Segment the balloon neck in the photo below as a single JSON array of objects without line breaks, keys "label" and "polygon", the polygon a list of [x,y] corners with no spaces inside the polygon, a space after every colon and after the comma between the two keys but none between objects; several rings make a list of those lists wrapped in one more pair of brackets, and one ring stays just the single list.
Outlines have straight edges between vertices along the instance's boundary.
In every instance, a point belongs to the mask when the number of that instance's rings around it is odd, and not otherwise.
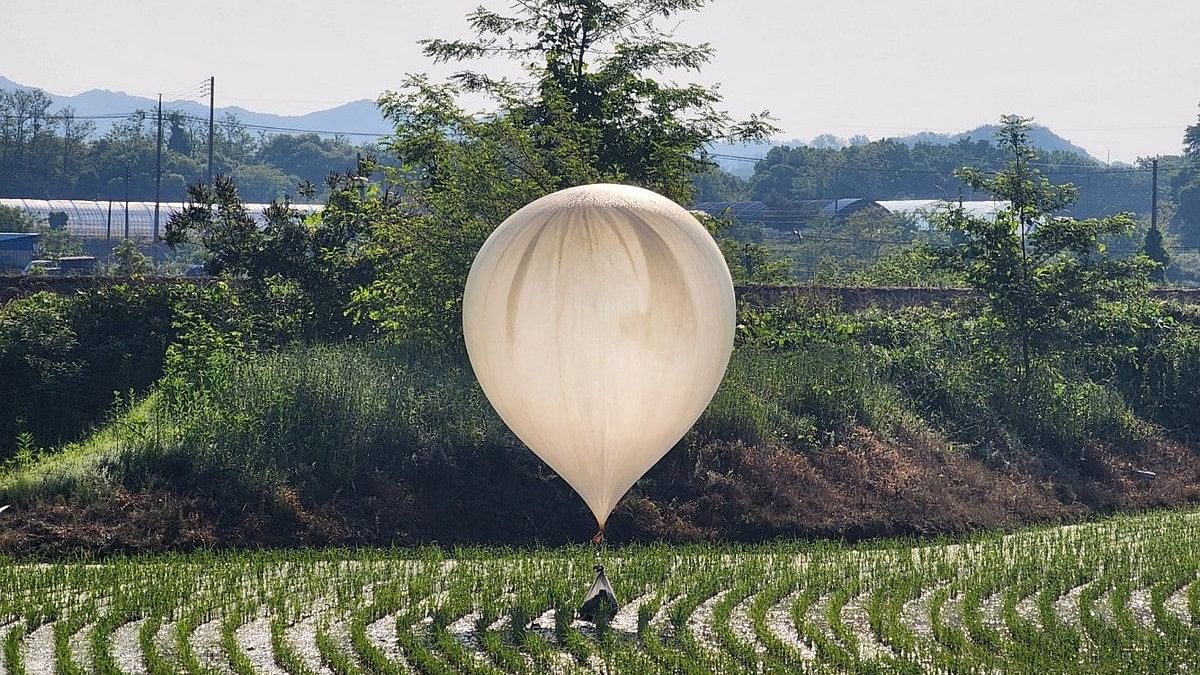
[{"label": "balloon neck", "polygon": [[592,537],[592,543],[596,545],[602,545],[605,541],[605,529],[603,525],[602,525],[597,533]]}]

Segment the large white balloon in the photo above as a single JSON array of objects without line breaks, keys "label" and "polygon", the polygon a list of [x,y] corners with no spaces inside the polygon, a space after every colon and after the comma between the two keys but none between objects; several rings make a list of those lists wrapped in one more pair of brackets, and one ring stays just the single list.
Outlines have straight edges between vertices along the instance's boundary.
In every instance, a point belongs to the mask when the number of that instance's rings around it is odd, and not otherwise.
[{"label": "large white balloon", "polygon": [[486,241],[472,265],[464,294],[463,327],[470,361],[486,396],[516,435],[576,490],[592,510],[601,528],[622,495],[684,435],[712,398],[726,370],[734,339],[735,301],[730,273],[714,240],[690,213],[666,198],[643,188],[617,185],[591,185],[563,190],[534,201],[505,220]]}]

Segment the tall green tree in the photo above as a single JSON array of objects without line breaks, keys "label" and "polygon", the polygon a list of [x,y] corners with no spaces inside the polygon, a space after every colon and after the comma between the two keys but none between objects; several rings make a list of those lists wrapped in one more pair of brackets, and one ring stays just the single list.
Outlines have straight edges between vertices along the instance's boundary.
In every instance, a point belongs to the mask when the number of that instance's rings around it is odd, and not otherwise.
[{"label": "tall green tree", "polygon": [[1054,351],[1070,347],[1072,329],[1106,300],[1115,300],[1145,288],[1149,265],[1144,255],[1122,260],[1107,254],[1105,239],[1130,233],[1136,222],[1130,213],[1103,218],[1079,219],[1057,215],[1077,199],[1079,190],[1070,184],[1054,185],[1034,165],[1037,156],[1028,138],[1029,119],[1005,115],[996,142],[1009,158],[1005,167],[995,172],[963,167],[957,174],[971,189],[987,193],[1010,204],[993,219],[974,217],[955,207],[940,217],[940,225],[961,236],[960,252],[966,279],[986,297],[988,314],[999,322],[1016,347],[1018,373],[1023,381],[1035,360]]},{"label": "tall green tree", "polygon": [[12,207],[0,204],[0,232],[13,232],[20,233],[33,231],[39,223],[19,207]]},{"label": "tall green tree", "polygon": [[167,115],[169,126],[169,133],[166,146],[169,151],[185,156],[190,157],[193,151],[193,140],[185,125],[184,114],[180,111],[170,111]]},{"label": "tall green tree", "polygon": [[1184,166],[1175,179],[1178,209],[1176,215],[1183,244],[1191,246],[1200,245],[1200,118],[1196,123],[1187,127],[1183,140],[1185,153]]},{"label": "tall green tree", "polygon": [[141,251],[136,241],[132,239],[123,239],[112,249],[110,259],[110,272],[117,277],[137,278],[145,276],[153,271],[154,267],[153,260],[147,255]]},{"label": "tall green tree", "polygon": [[1183,140],[1185,154],[1194,159],[1200,158],[1200,118],[1196,123],[1187,127],[1185,131],[1184,142]]},{"label": "tall green tree", "polygon": [[56,260],[65,257],[83,254],[83,240],[63,228],[58,228],[46,225],[38,228],[39,235],[35,249],[35,254],[38,258]]},{"label": "tall green tree", "polygon": [[[468,39],[434,39],[423,42],[425,54],[438,64],[509,57],[522,63],[526,77],[516,80],[464,69],[443,84],[413,75],[402,90],[381,96],[380,107],[397,125],[389,146],[402,165],[388,176],[405,197],[373,226],[368,253],[380,269],[375,282],[356,293],[352,311],[403,335],[452,339],[459,333],[461,292],[473,256],[489,233],[509,214],[538,197],[561,188],[595,182],[631,183],[652,189],[682,203],[691,203],[696,177],[712,167],[705,150],[715,139],[758,139],[772,131],[765,113],[739,123],[718,108],[720,96],[716,87],[666,82],[661,74],[668,70],[698,71],[713,55],[710,45],[689,45],[671,39],[658,23],[703,6],[707,0],[546,0],[516,3],[509,14],[479,8],[467,17],[474,36]],[[484,114],[467,114],[458,103],[465,94],[485,97],[492,107]]]},{"label": "tall green tree", "polygon": [[688,203],[694,191],[693,178],[713,165],[705,156],[705,149],[713,140],[759,140],[772,130],[765,113],[738,124],[717,107],[721,100],[718,88],[695,84],[677,85],[660,79],[666,70],[699,71],[714,55],[710,44],[693,45],[673,40],[658,24],[679,14],[702,8],[709,0],[546,0],[516,3],[508,14],[480,7],[467,17],[475,36],[465,40],[424,40],[424,53],[439,64],[506,57],[523,63],[528,79],[518,82],[467,69],[452,78],[462,90],[486,94],[500,103],[498,112],[530,128],[533,145],[561,188],[578,182],[581,176],[632,183],[655,190],[679,202]]}]

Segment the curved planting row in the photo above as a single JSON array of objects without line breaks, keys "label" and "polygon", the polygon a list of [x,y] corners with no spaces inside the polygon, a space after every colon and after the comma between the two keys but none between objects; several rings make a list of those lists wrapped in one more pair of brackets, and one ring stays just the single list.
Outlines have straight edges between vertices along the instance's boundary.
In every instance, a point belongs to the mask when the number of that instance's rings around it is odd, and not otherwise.
[{"label": "curved planting row", "polygon": [[625,548],[606,556],[608,572],[625,606],[585,623],[574,613],[590,580],[597,553],[589,548],[542,551],[457,550],[451,558],[438,550],[175,556],[54,565],[5,564],[0,573],[0,673],[359,675],[405,673],[724,673],[1006,671],[1087,672],[1194,672],[1200,664],[1200,520],[1192,513],[1163,513],[944,544],[892,542],[856,547],[822,544],[778,544],[760,547]]}]

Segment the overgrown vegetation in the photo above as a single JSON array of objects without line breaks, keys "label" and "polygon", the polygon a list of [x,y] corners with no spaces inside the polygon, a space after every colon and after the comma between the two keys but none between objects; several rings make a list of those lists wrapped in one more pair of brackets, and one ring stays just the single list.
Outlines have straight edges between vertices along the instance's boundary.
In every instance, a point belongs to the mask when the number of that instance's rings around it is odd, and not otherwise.
[{"label": "overgrown vegetation", "polygon": [[[691,433],[642,481],[615,516],[617,538],[748,539],[802,533],[852,535],[945,531],[1193,499],[1200,487],[1200,471],[1193,463],[1200,384],[1191,365],[1200,353],[1195,315],[1148,301],[1107,315],[1104,340],[1087,340],[1074,352],[1043,358],[1014,386],[1009,335],[998,323],[968,307],[848,313],[806,303],[742,312],[738,347],[724,384]],[[289,348],[265,353],[241,336],[263,331],[250,318],[215,325],[195,316],[178,318],[167,370],[154,395],[119,416],[102,433],[0,478],[0,499],[27,506],[62,498],[79,507],[104,503],[122,494],[170,493],[214,521],[202,541],[234,543],[239,535],[217,504],[260,504],[274,540],[282,544],[312,537],[337,542],[426,541],[558,541],[585,536],[590,522],[570,490],[512,436],[484,400],[460,351],[381,343]],[[886,484],[922,475],[902,489],[913,510],[889,502]],[[1126,482],[1129,467],[1164,473],[1147,485]],[[864,452],[876,469],[846,472]],[[105,546],[137,545],[112,539]]]},{"label": "overgrown vegetation", "polygon": [[142,392],[160,376],[164,354],[171,337],[171,292],[165,289],[142,289],[119,285],[85,296],[67,296],[44,292],[5,303],[0,309],[0,401],[0,462],[21,451],[27,454],[78,438],[130,392]]},{"label": "overgrown vegetation", "polygon": [[[306,218],[280,201],[257,227],[232,179],[192,187],[188,207],[167,225],[169,244],[201,246],[206,268],[221,280],[197,285],[121,285],[65,297],[39,293],[0,307],[0,394],[14,402],[0,414],[0,499],[36,516],[22,529],[0,530],[0,545],[23,551],[67,548],[127,549],[259,544],[565,541],[583,538],[590,522],[568,488],[506,431],[477,388],[462,351],[460,310],[463,282],[479,244],[511,211],[556,188],[589,181],[636,181],[684,202],[707,169],[706,145],[721,136],[754,137],[766,130],[762,116],[738,125],[719,112],[715,90],[660,82],[657,70],[702,66],[710,50],[672,42],[654,22],[705,3],[695,0],[558,1],[517,7],[511,17],[480,10],[471,16],[475,39],[426,43],[431,58],[450,61],[510,53],[536,57],[525,81],[507,82],[468,72],[443,85],[418,76],[380,102],[397,127],[387,147],[395,166],[369,155],[327,180],[324,212]],[[838,283],[971,284],[981,293],[954,306],[852,312],[810,301],[741,307],[736,350],[724,385],[693,430],[638,484],[614,517],[614,537],[682,541],[821,535],[852,537],[959,531],[1193,501],[1200,490],[1196,420],[1200,418],[1200,313],[1147,298],[1149,259],[1109,255],[1108,241],[1135,236],[1128,214],[1084,221],[1061,216],[1077,193],[1040,175],[1020,117],[1001,126],[1005,166],[961,171],[967,186],[1011,203],[995,220],[974,219],[953,208],[942,216],[940,232],[920,232],[907,219],[848,219],[839,226],[884,243],[901,234],[926,239],[917,247],[881,245],[879,263],[851,259],[838,231],[810,237],[813,275]],[[738,282],[777,283],[788,276],[789,262],[746,225],[705,219]],[[468,115],[455,103],[462,92],[484,93],[496,103],[493,115]],[[144,263],[125,245],[118,260],[134,276]],[[119,527],[94,527],[122,512]]]},{"label": "overgrown vegetation", "polygon": [[20,448],[47,453],[65,442],[77,440],[102,423],[114,409],[118,411],[138,399],[169,370],[191,372],[209,368],[208,359],[225,358],[302,343],[337,334],[340,324],[328,325],[312,308],[312,301],[287,280],[269,278],[250,285],[221,280],[203,284],[162,284],[129,282],[112,285],[100,284],[71,295],[42,291],[0,305],[0,398],[0,463],[13,456]]}]

